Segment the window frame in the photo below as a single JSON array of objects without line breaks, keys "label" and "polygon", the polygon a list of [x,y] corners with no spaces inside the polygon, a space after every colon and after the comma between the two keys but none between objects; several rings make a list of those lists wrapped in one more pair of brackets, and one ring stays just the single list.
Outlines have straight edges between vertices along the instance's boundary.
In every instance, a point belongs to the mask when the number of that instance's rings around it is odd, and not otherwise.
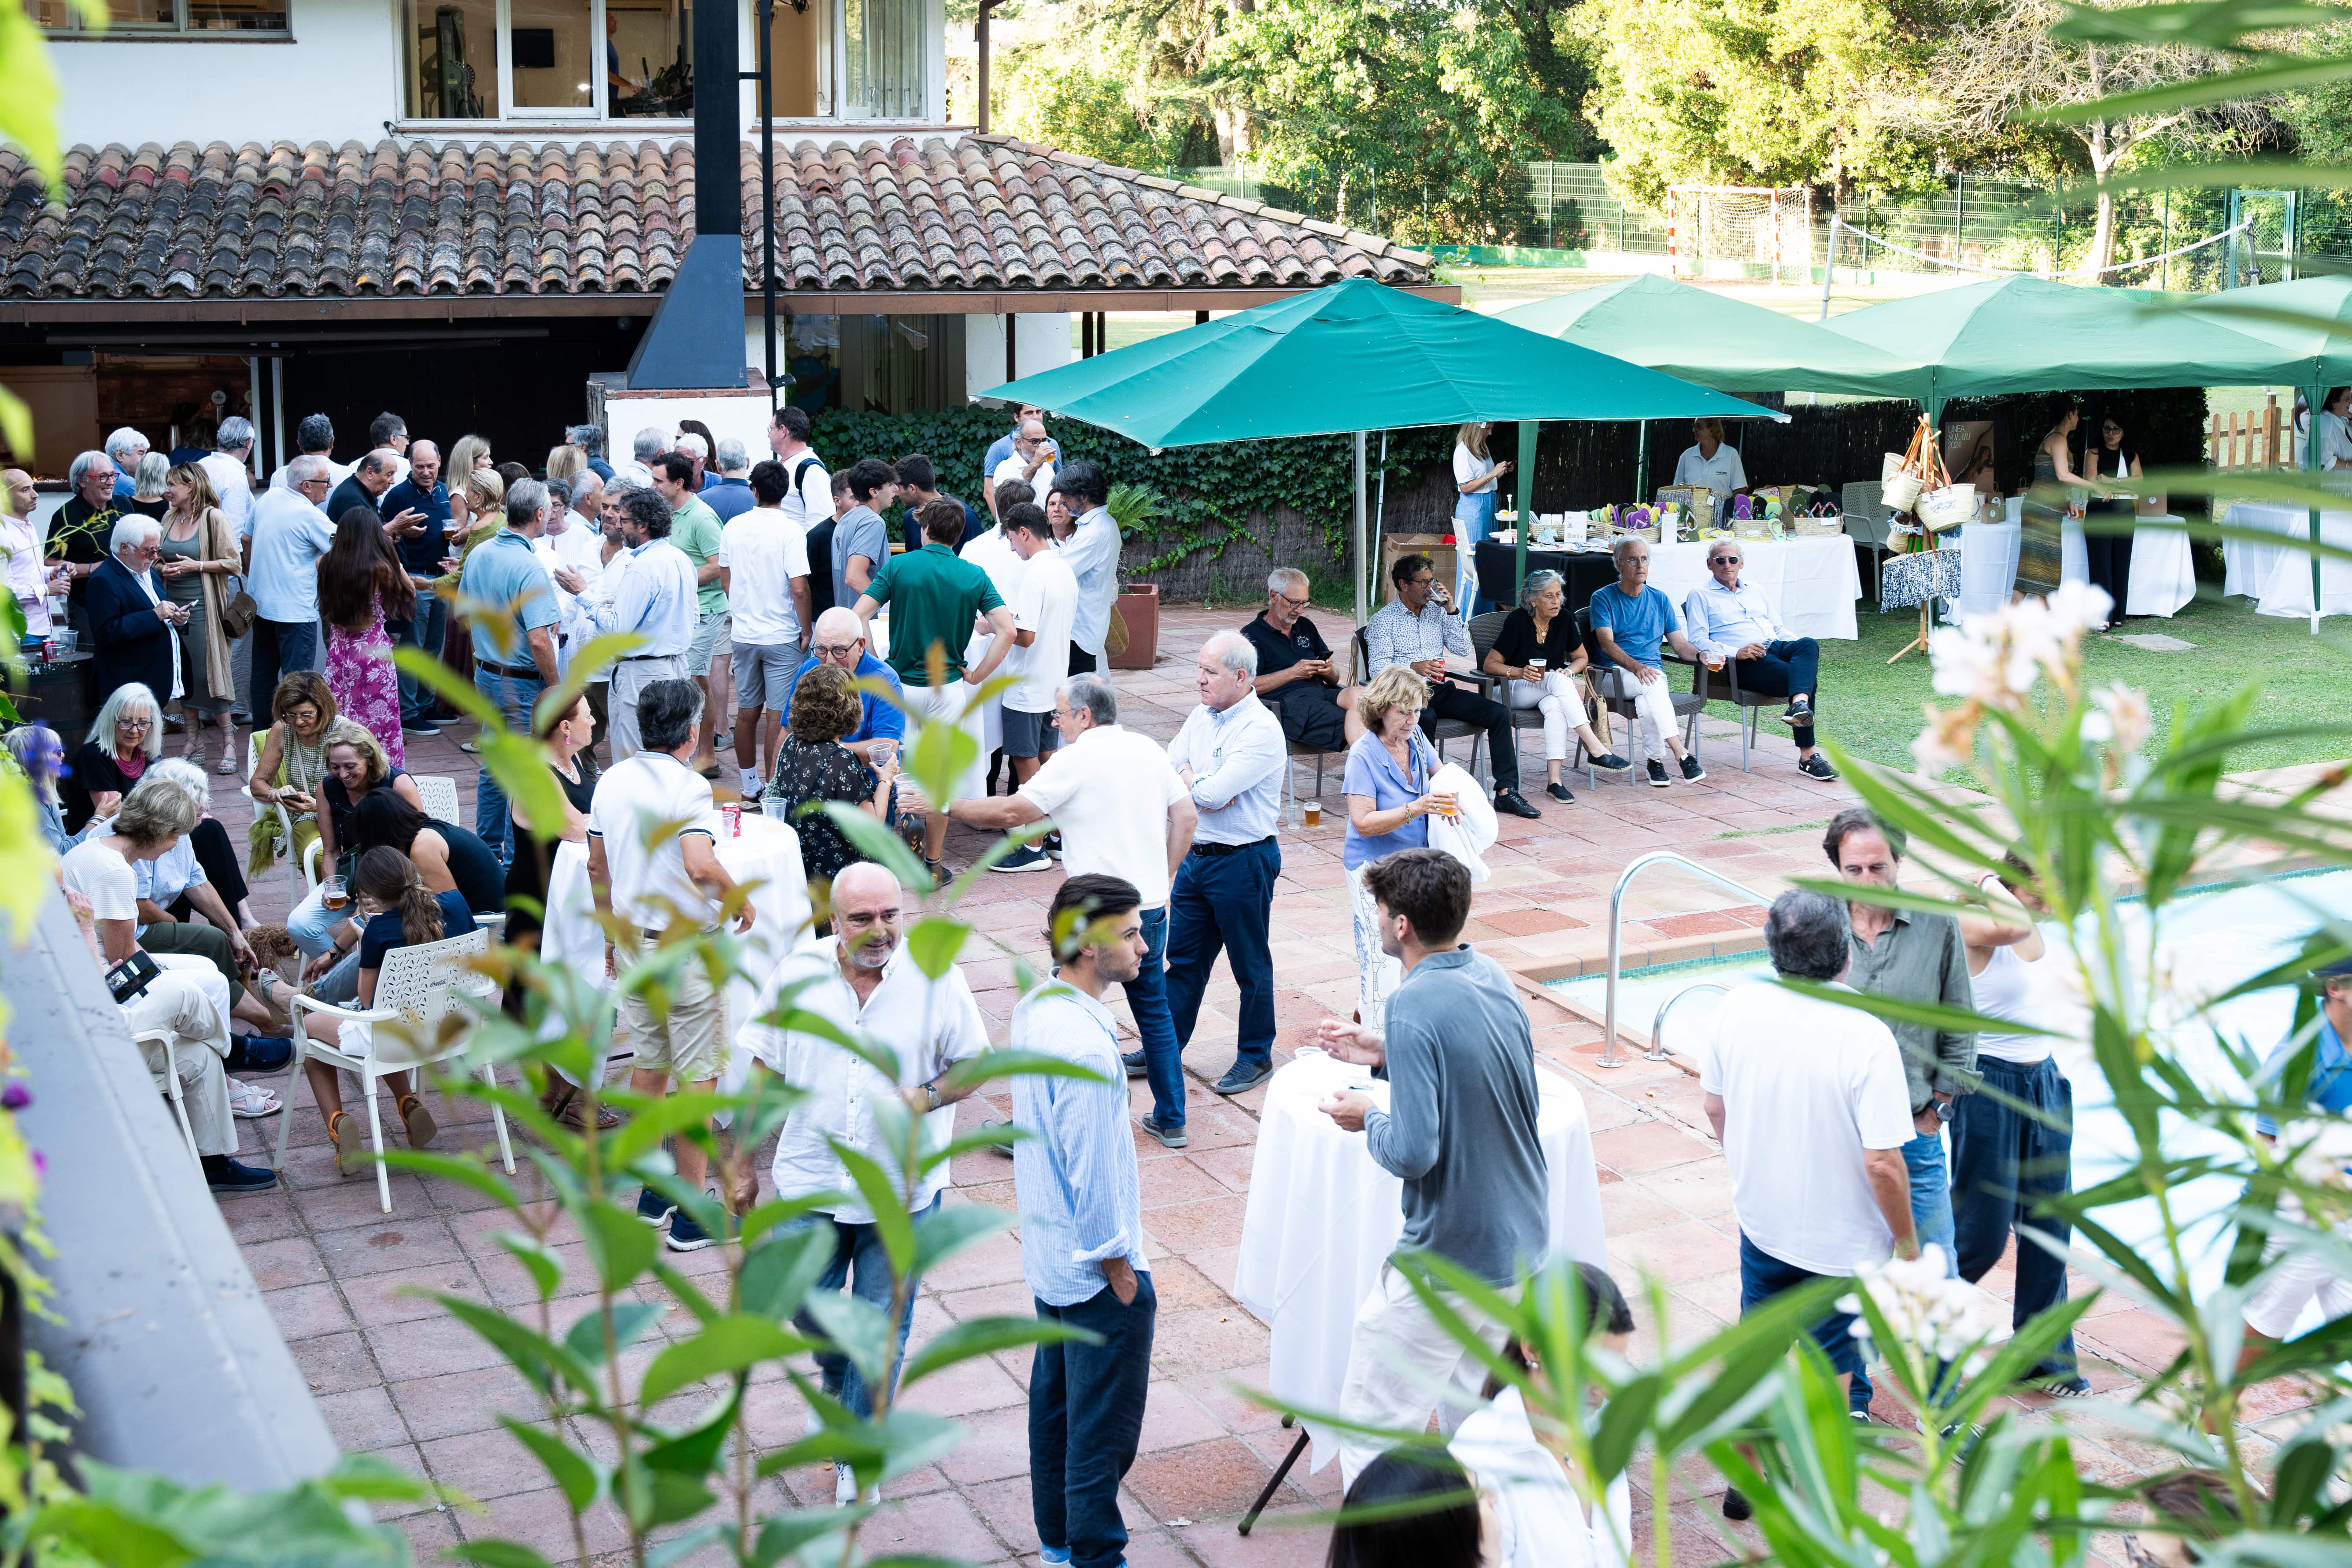
[{"label": "window frame", "polygon": [[40,26],[38,29],[44,39],[50,42],[130,43],[169,41],[285,43],[293,41],[293,0],[280,0],[287,16],[284,26],[275,28],[205,28],[190,26],[191,0],[172,0],[174,21],[169,25],[137,25],[111,24],[101,31],[83,27],[79,13],[68,5],[64,26]]}]

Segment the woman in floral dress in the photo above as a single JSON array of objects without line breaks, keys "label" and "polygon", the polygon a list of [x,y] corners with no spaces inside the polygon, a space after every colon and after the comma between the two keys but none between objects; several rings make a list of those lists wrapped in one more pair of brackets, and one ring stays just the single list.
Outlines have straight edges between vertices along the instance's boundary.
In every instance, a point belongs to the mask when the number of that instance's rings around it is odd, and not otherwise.
[{"label": "woman in floral dress", "polygon": [[405,620],[415,613],[415,590],[376,513],[354,506],[337,521],[333,545],[318,564],[320,611],[328,627],[325,675],[339,712],[376,737],[394,767],[405,767],[399,694],[386,619]]}]

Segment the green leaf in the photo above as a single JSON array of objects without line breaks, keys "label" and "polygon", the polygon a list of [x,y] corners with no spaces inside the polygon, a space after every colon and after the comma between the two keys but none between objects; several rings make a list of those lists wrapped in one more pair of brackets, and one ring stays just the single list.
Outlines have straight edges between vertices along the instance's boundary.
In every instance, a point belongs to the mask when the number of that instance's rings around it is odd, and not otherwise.
[{"label": "green leaf", "polygon": [[411,676],[479,723],[484,732],[495,734],[506,729],[499,710],[470,680],[460,676],[435,654],[403,643],[394,648],[393,660],[398,672]]},{"label": "green leaf", "polygon": [[698,1530],[647,1550],[646,1556],[646,1568],[668,1568],[669,1564],[686,1560],[696,1552],[732,1535],[732,1527],[722,1523]]},{"label": "green leaf", "polygon": [[544,1392],[551,1392],[551,1376],[561,1375],[578,1392],[593,1400],[598,1394],[593,1372],[568,1349],[537,1333],[520,1321],[496,1309],[464,1297],[439,1291],[426,1293],[504,1355],[515,1369]]},{"label": "green leaf", "polygon": [[640,1393],[641,1406],[648,1410],[678,1390],[712,1376],[736,1373],[764,1361],[781,1359],[812,1348],[812,1341],[786,1331],[774,1321],[743,1313],[719,1319],[688,1340],[671,1345],[657,1355],[647,1369]]},{"label": "green leaf", "polygon": [[907,930],[904,942],[909,958],[929,980],[940,980],[953,965],[973,928],[961,921],[937,915],[919,919]]},{"label": "green leaf", "polygon": [[387,1165],[455,1182],[490,1197],[510,1210],[517,1208],[516,1197],[501,1175],[492,1172],[478,1154],[451,1155],[419,1150],[386,1148],[383,1155]]},{"label": "green leaf", "polygon": [[2352,78],[2352,59],[2272,57],[2273,63],[2259,64],[2242,70],[2198,78],[2078,103],[2061,104],[2021,111],[2016,118],[2023,122],[2069,125],[2172,114],[2186,110],[2280,93],[2302,91]]},{"label": "green leaf", "polygon": [[712,1409],[709,1415],[695,1427],[647,1448],[641,1457],[645,1465],[651,1470],[695,1476],[708,1475],[718,1462],[729,1434],[735,1422],[741,1400],[741,1385],[739,1382]]},{"label": "green leaf", "polygon": [[635,1281],[654,1262],[658,1244],[656,1232],[631,1214],[606,1200],[596,1200],[579,1210],[580,1231],[589,1255],[597,1270],[603,1290],[615,1293]]},{"label": "green leaf", "polygon": [[886,1384],[887,1363],[896,1342],[885,1310],[851,1294],[838,1291],[815,1291],[805,1300],[803,1310],[818,1325],[835,1350],[850,1359],[869,1388]]},{"label": "green leaf", "polygon": [[531,1237],[509,1231],[493,1233],[492,1239],[520,1261],[531,1276],[542,1301],[551,1300],[562,1282],[563,1268],[560,1256]]},{"label": "green leaf", "polygon": [[910,1387],[926,1376],[971,1359],[1024,1346],[1064,1342],[1099,1343],[1100,1336],[1089,1331],[1031,1317],[995,1317],[964,1321],[942,1331],[909,1356],[901,1373],[901,1385]]},{"label": "green leaf", "polygon": [[824,1426],[822,1430],[778,1450],[762,1456],[756,1469],[763,1477],[800,1466],[821,1462],[849,1463],[857,1471],[861,1486],[905,1474],[931,1463],[953,1450],[964,1436],[964,1428],[956,1421],[918,1411],[894,1408],[887,1417],[873,1421]]},{"label": "green leaf", "polygon": [[[837,1138],[827,1141],[854,1182],[873,1217],[872,1221],[883,1244],[895,1277],[906,1279],[915,1265],[915,1237],[903,1195],[890,1176],[877,1162],[859,1149]],[[876,1107],[877,1121],[887,1106]]]},{"label": "green leaf", "polygon": [[[666,1309],[659,1303],[616,1300],[611,1303],[613,1349],[623,1352],[634,1344],[661,1318]],[[607,1358],[606,1334],[604,1310],[593,1307],[576,1321],[565,1336],[565,1344],[585,1366],[602,1366]]]},{"label": "green leaf", "polygon": [[112,1568],[173,1568],[192,1561],[196,1554],[170,1532],[105,1504],[80,1498],[69,1498],[43,1507],[27,1526],[30,1539],[68,1541],[96,1562]]},{"label": "green leaf", "polygon": [[646,1525],[649,1529],[695,1517],[711,1506],[716,1500],[709,1489],[691,1477],[673,1471],[654,1471],[652,1475],[651,1493],[653,1505]]},{"label": "green leaf", "polygon": [[798,1312],[808,1293],[831,1262],[835,1244],[830,1226],[812,1227],[771,1239],[749,1252],[742,1266],[738,1285],[743,1311],[774,1321],[785,1321]]},{"label": "green leaf", "polygon": [[[50,193],[51,202],[62,202],[62,157],[57,132],[57,117],[62,96],[42,35],[29,14],[17,6],[0,16],[0,78],[7,86],[0,94],[0,138],[20,148]],[[0,435],[21,461],[36,448],[30,409],[16,396],[0,390]]]},{"label": "green leaf", "polygon": [[998,1048],[954,1062],[941,1081],[942,1093],[971,1089],[998,1079],[1022,1076],[1057,1077],[1089,1083],[1114,1082],[1096,1071],[1063,1058],[1045,1054]]},{"label": "green leaf", "polygon": [[985,1238],[1002,1232],[1017,1223],[1013,1216],[988,1205],[965,1203],[941,1205],[915,1224],[915,1254],[910,1274],[917,1279],[924,1278],[947,1258]]},{"label": "green leaf", "polygon": [[856,1506],[804,1509],[787,1514],[771,1515],[763,1523],[750,1558],[755,1568],[770,1568],[818,1540],[841,1532],[877,1510],[876,1505],[861,1504]]},{"label": "green leaf", "polygon": [[591,1506],[603,1492],[606,1479],[604,1469],[592,1459],[570,1447],[560,1436],[503,1414],[499,1423],[541,1461],[564,1496],[572,1512],[578,1515]]}]

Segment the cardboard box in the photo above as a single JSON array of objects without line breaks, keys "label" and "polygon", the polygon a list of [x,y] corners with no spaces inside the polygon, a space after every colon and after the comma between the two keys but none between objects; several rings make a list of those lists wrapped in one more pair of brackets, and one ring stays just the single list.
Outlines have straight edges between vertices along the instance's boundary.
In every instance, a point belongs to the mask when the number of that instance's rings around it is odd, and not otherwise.
[{"label": "cardboard box", "polygon": [[1417,552],[1428,555],[1433,559],[1435,583],[1452,592],[1457,584],[1461,548],[1452,542],[1455,535],[1427,533],[1392,533],[1382,536],[1378,604],[1385,605],[1396,597],[1391,571],[1396,561],[1405,555]]}]

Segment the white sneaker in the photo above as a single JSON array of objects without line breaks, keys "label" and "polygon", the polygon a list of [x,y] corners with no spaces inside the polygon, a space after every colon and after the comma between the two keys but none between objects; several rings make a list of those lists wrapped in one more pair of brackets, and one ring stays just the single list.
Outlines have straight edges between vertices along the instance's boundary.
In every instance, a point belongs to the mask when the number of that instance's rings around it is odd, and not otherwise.
[{"label": "white sneaker", "polygon": [[835,1462],[835,1506],[847,1506],[856,1502],[857,1491],[854,1471],[850,1466],[845,1463]]}]

